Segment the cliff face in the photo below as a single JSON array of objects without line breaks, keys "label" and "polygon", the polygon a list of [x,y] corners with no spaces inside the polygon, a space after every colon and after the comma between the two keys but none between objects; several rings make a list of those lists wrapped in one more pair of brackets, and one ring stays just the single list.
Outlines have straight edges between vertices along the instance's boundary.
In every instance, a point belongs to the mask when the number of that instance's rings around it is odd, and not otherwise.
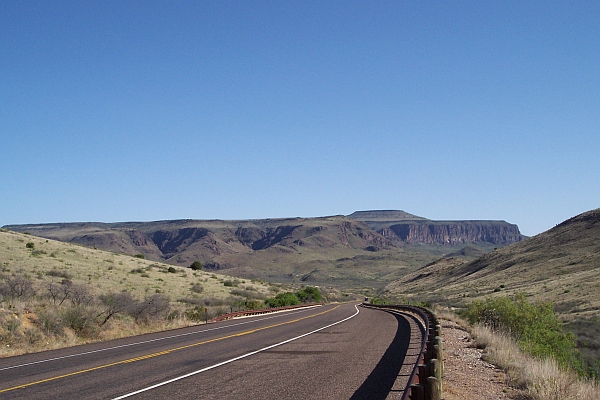
[{"label": "cliff face", "polygon": [[373,230],[390,240],[407,244],[435,244],[452,246],[470,243],[483,243],[505,245],[519,242],[525,238],[519,231],[518,226],[504,221],[436,221],[418,217],[400,210],[382,210],[380,211],[360,211],[349,215],[349,217],[363,222]]},{"label": "cliff face", "polygon": [[405,243],[410,244],[423,243],[427,244],[456,245],[468,243],[483,243],[500,244],[504,245],[521,241],[524,237],[520,233],[516,225],[503,222],[491,222],[487,223],[483,221],[463,222],[432,222],[428,223],[402,223],[394,224],[386,229],[382,229],[380,233],[384,236],[398,239]]}]

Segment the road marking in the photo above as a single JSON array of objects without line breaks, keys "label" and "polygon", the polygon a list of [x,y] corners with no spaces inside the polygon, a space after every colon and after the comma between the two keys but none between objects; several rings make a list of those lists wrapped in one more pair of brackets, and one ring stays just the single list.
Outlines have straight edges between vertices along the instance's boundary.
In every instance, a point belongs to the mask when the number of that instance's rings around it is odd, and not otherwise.
[{"label": "road marking", "polygon": [[312,331],[287,340],[263,348],[213,365],[160,383],[135,391],[115,398],[112,400],[118,400],[123,399],[175,382],[189,377],[233,362],[253,355],[296,340],[307,336],[346,321],[354,317],[359,314],[359,309],[355,304],[356,313],[344,319]]},{"label": "road marking", "polygon": [[102,365],[83,370],[78,371],[28,383],[0,390],[0,393],[7,392],[32,386],[39,384],[61,379],[114,366],[121,365],[160,356],[202,345],[249,334],[272,328],[298,322],[302,320],[319,316],[334,310],[340,307],[340,304],[330,309],[311,315],[255,329],[239,333],[224,336],[190,344],[166,350],[116,362]]},{"label": "road marking", "polygon": [[74,354],[37,361],[6,367],[0,368],[0,371],[18,368],[33,365],[70,358],[87,355],[112,350],[150,343],[163,340],[170,339],[203,333],[227,328],[266,320],[308,311],[317,306],[310,306],[312,307],[307,307],[301,310],[295,310],[290,312],[253,320],[207,329],[191,332],[148,340],[122,345]]}]

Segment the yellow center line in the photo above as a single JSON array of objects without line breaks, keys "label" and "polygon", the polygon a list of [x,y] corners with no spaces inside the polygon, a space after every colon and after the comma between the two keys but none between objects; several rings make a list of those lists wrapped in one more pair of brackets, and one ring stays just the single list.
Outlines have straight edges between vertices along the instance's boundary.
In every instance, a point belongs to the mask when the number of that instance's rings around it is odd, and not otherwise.
[{"label": "yellow center line", "polygon": [[78,375],[118,365],[122,365],[169,354],[173,352],[223,340],[242,336],[258,332],[264,330],[281,326],[298,322],[310,318],[325,314],[338,308],[340,304],[330,309],[316,314],[315,314],[296,319],[267,326],[229,335],[203,341],[162,351],[120,361],[102,365],[91,368],[40,380],[0,390],[1,393],[24,388],[56,380]]}]

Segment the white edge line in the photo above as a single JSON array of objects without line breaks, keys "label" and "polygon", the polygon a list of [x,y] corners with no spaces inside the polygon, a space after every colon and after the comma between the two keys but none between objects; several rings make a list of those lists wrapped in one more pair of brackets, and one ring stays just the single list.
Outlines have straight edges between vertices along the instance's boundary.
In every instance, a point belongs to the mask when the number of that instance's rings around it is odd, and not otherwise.
[{"label": "white edge line", "polygon": [[[253,320],[207,329],[200,330],[181,334],[168,336],[144,341],[132,343],[95,350],[58,357],[47,359],[16,365],[0,368],[1,371],[49,362],[64,359],[86,355],[138,345],[169,339],[208,332],[251,323],[254,322],[258,322],[283,316],[284,310],[271,313],[272,314],[281,314]],[[293,310],[285,314],[288,315],[303,312],[319,306],[311,306],[307,307],[304,307],[300,310]]]},{"label": "white edge line", "polygon": [[273,348],[296,340],[315,333],[322,330],[346,321],[358,315],[359,311],[357,305],[355,305],[356,313],[344,319],[304,334],[298,336],[263,348],[213,365],[160,383],[136,391],[117,397],[111,400],[118,400],[133,396],[183,379],[221,366]]}]

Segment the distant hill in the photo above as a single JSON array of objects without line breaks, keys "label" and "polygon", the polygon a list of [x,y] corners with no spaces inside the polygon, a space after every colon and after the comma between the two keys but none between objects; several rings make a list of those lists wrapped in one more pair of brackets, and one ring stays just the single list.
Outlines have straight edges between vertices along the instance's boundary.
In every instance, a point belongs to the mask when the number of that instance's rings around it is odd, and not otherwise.
[{"label": "distant hill", "polygon": [[[354,285],[380,287],[409,272],[434,260],[442,254],[461,249],[467,244],[482,247],[501,246],[521,239],[517,226],[500,221],[458,221],[440,224],[405,212],[389,211],[359,211],[347,216],[226,221],[222,220],[183,220],[144,222],[100,223],[95,222],[15,225],[4,227],[11,230],[128,255],[142,254],[148,259],[186,267],[198,259],[208,269],[225,271],[229,275],[283,282],[310,282],[317,284]],[[401,224],[408,224],[408,234],[404,236]]]}]

